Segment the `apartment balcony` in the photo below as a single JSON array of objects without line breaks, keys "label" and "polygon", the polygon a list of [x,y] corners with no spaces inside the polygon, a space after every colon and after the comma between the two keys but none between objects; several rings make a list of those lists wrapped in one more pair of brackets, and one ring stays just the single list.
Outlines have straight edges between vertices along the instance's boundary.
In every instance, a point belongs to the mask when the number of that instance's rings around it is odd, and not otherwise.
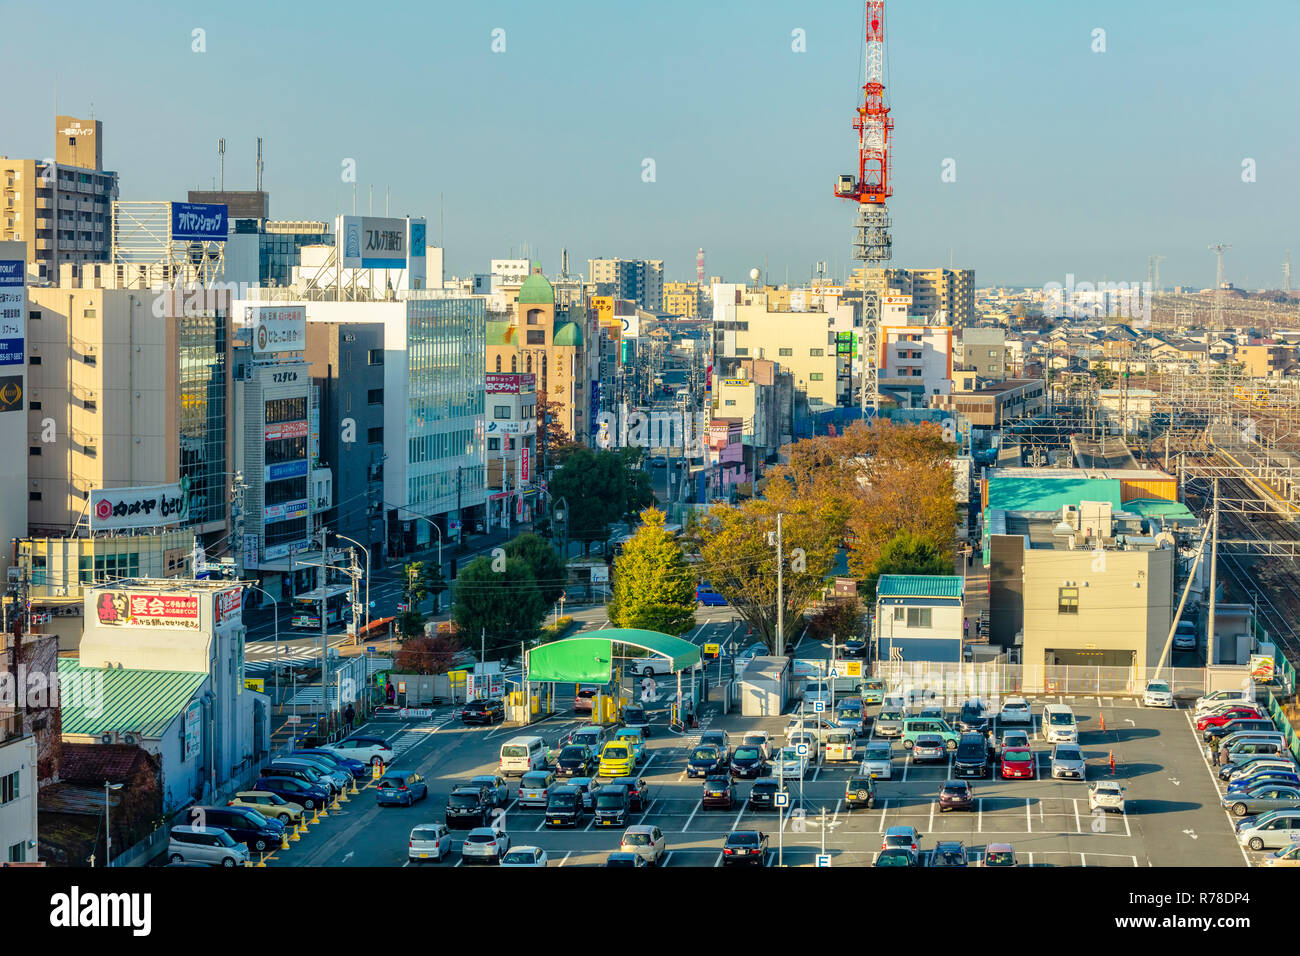
[{"label": "apartment balcony", "polygon": [[54,247],[53,240],[39,238],[35,240],[37,250],[48,251],[52,251]]},{"label": "apartment balcony", "polygon": [[44,217],[38,217],[36,220],[36,226],[38,230],[51,230],[53,222],[50,218]]},{"label": "apartment balcony", "polygon": [[37,197],[36,202],[36,207],[39,209],[53,209],[53,201],[51,197]]}]

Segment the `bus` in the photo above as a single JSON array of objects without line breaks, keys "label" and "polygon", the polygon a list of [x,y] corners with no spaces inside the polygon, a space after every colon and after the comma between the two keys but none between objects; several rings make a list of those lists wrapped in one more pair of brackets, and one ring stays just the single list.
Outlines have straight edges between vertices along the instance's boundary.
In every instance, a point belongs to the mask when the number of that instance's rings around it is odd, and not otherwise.
[{"label": "bus", "polygon": [[[292,628],[308,629],[319,631],[321,626],[320,616],[321,588],[297,596],[294,601],[294,612],[291,623]],[[349,601],[350,585],[327,585],[325,589],[326,620],[328,625],[342,624],[350,613]]]}]

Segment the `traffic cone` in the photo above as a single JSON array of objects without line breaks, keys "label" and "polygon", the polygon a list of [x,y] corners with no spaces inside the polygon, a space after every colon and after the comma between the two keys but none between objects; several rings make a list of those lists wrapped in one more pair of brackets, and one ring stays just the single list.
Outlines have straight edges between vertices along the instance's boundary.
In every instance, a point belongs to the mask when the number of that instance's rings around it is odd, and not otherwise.
[{"label": "traffic cone", "polygon": [[294,842],[298,842],[301,838],[302,826],[301,822],[294,824],[294,828],[292,833],[288,838],[289,841]]},{"label": "traffic cone", "polygon": [[356,779],[354,778],[352,783],[351,794],[354,795],[358,795],[360,791],[358,789],[356,785]]},{"label": "traffic cone", "polygon": [[1113,749],[1109,753],[1109,764],[1112,777],[1115,775],[1115,761]]},{"label": "traffic cone", "polygon": [[322,805],[317,814],[316,820],[327,819],[328,817],[328,809],[326,805]]},{"label": "traffic cone", "polygon": [[256,865],[257,868],[265,868],[266,865],[265,860],[265,853],[263,852],[259,854],[259,861]]},{"label": "traffic cone", "polygon": [[1100,730],[1105,733],[1106,728],[1104,714],[1100,715]]},{"label": "traffic cone", "polygon": [[289,842],[289,832],[287,829],[282,833],[281,848],[282,851],[286,851],[290,849]]},{"label": "traffic cone", "polygon": [[347,790],[343,788],[336,799],[336,810],[338,803],[345,803],[349,801],[349,796]]},{"label": "traffic cone", "polygon": [[320,817],[320,811],[318,810],[314,812],[314,814],[311,823],[316,825],[319,821]]}]

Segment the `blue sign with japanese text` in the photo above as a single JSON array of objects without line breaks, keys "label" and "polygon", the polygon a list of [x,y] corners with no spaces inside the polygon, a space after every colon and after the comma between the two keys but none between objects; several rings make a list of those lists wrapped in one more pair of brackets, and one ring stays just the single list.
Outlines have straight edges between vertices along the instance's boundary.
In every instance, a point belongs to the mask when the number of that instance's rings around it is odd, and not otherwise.
[{"label": "blue sign with japanese text", "polygon": [[228,207],[223,204],[208,204],[172,202],[171,236],[173,240],[190,241],[226,241],[228,234]]}]

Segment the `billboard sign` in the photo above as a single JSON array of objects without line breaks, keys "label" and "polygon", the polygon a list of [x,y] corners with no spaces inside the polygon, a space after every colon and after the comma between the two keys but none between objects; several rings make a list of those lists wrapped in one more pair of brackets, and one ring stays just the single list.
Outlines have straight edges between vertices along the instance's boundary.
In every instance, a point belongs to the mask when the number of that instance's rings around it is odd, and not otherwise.
[{"label": "billboard sign", "polygon": [[202,705],[200,701],[194,700],[187,705],[184,714],[184,751],[183,760],[187,760],[198,753],[200,748],[202,732]]},{"label": "billboard sign", "polygon": [[308,472],[308,462],[303,460],[277,463],[265,466],[264,482],[270,482],[289,478],[304,477]]},{"label": "billboard sign", "polygon": [[0,259],[0,365],[24,365],[26,361],[25,349],[26,293],[25,259]]},{"label": "billboard sign", "polygon": [[92,532],[120,530],[180,524],[188,519],[188,497],[186,483],[170,484],[129,488],[97,489],[91,491],[90,523]]},{"label": "billboard sign", "polygon": [[307,516],[309,500],[303,499],[296,501],[266,506],[264,510],[264,523],[292,519]]},{"label": "billboard sign", "polygon": [[228,236],[228,223],[227,206],[223,204],[212,204],[173,202],[171,206],[171,239],[183,241],[212,241],[225,242]]},{"label": "billboard sign", "polygon": [[621,333],[624,338],[635,338],[640,336],[640,318],[636,315],[621,316]]},{"label": "billboard sign", "polygon": [[23,396],[23,375],[0,376],[0,412],[22,411],[24,407]]},{"label": "billboard sign", "polygon": [[528,481],[530,477],[530,455],[528,447],[524,446],[521,451],[520,477],[522,481]]},{"label": "billboard sign", "polygon": [[269,424],[265,426],[264,436],[266,441],[294,438],[307,437],[309,433],[308,422],[304,420]]},{"label": "billboard sign", "polygon": [[485,378],[487,394],[517,394],[521,392],[535,391],[535,375],[531,373],[513,374],[489,373]]},{"label": "billboard sign", "polygon": [[145,627],[176,627],[199,628],[198,596],[194,594],[144,594],[125,591],[101,591],[95,595],[95,612],[98,623],[102,625]]},{"label": "billboard sign", "polygon": [[252,329],[252,347],[254,355],[264,355],[305,349],[305,308],[301,306],[251,306],[245,308],[244,325]]},{"label": "billboard sign", "polygon": [[364,216],[343,216],[338,244],[342,250],[342,268],[361,269],[405,269],[407,265],[407,248],[408,228],[406,219]]},{"label": "billboard sign", "polygon": [[240,618],[242,607],[242,594],[243,588],[239,587],[217,593],[214,598],[215,618],[218,625],[232,619]]}]

